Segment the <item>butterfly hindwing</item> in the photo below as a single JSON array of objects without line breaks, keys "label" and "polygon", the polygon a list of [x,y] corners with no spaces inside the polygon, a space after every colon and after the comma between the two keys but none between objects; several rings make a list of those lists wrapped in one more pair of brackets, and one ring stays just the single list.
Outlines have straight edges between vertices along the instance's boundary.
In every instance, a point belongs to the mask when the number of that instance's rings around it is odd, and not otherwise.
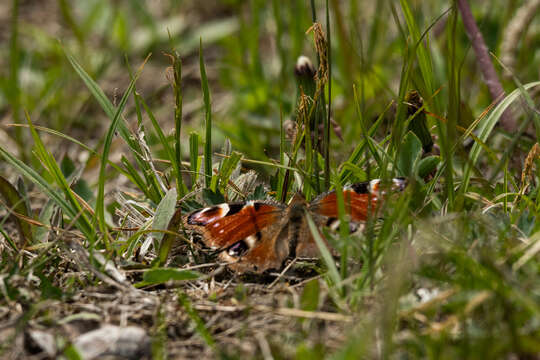
[{"label": "butterfly hindwing", "polygon": [[[288,257],[289,251],[288,244],[281,235],[283,229],[282,222],[277,222],[261,230],[256,235],[251,235],[235,244],[227,251],[221,252],[220,257],[223,261],[230,263],[230,267],[241,274],[247,271],[261,273],[268,269],[275,269],[280,268],[284,261]],[[234,252],[236,244],[244,246],[244,252],[236,253]]]},{"label": "butterfly hindwing", "polygon": [[[386,193],[386,191],[381,191],[380,184],[380,180],[376,179],[371,181],[352,184],[343,188],[343,196],[346,214],[349,214],[351,221],[349,225],[352,233],[357,230],[363,228],[362,224],[367,219],[369,214],[373,214],[377,212],[380,207],[382,198]],[[319,228],[325,226],[334,229],[339,224],[338,217],[338,207],[336,190],[331,191],[320,195],[310,203],[308,209]],[[312,257],[318,253],[318,248],[314,241],[312,234],[310,232],[302,237],[303,242],[298,243],[296,252],[298,256]],[[406,180],[401,178],[397,178],[392,180],[391,186],[383,188],[393,191],[402,191],[406,185]],[[329,247],[329,249],[334,255],[338,254]]]},{"label": "butterfly hindwing", "polygon": [[[365,221],[370,213],[376,212],[380,205],[381,197],[385,195],[386,191],[380,191],[380,180],[376,179],[369,182],[362,182],[343,187],[343,195],[346,213],[350,215],[352,221],[358,222]],[[335,190],[321,195],[312,202],[310,206],[311,210],[324,216],[331,218],[338,218],[337,196]],[[392,180],[391,184],[388,188],[393,191],[402,191],[406,185],[405,179],[397,178]]]}]

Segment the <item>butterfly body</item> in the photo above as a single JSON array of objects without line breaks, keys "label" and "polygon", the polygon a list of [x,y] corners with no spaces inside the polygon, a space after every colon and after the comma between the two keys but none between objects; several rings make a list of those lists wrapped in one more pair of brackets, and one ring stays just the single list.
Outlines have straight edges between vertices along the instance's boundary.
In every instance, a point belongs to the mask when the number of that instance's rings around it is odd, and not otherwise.
[{"label": "butterfly body", "polygon": [[[232,269],[238,272],[262,272],[268,269],[279,269],[287,258],[302,257],[317,257],[319,253],[318,248],[309,229],[305,213],[309,212],[318,228],[329,224],[338,218],[337,196],[334,190],[319,196],[309,203],[299,194],[295,194],[288,205],[269,201],[250,201],[242,203],[225,203],[197,210],[187,215],[184,219],[185,226],[201,234],[206,245],[220,251],[220,259],[227,262]],[[377,209],[380,203],[379,180],[372,180],[371,182],[354,184],[343,189],[346,211],[354,222],[361,222],[366,220],[369,214]],[[406,182],[402,179],[393,179],[393,187],[402,191]]]}]

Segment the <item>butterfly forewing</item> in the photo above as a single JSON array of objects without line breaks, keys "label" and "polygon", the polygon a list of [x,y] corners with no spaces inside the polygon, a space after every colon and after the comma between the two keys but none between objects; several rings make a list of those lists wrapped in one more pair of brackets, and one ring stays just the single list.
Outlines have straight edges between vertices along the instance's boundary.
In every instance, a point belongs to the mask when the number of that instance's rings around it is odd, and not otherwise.
[{"label": "butterfly forewing", "polygon": [[284,207],[280,204],[274,204],[262,202],[249,202],[247,203],[222,204],[207,208],[195,211],[188,215],[185,220],[185,225],[202,233],[205,244],[210,247],[224,249],[230,247],[235,243],[258,233],[263,229],[279,220]]}]

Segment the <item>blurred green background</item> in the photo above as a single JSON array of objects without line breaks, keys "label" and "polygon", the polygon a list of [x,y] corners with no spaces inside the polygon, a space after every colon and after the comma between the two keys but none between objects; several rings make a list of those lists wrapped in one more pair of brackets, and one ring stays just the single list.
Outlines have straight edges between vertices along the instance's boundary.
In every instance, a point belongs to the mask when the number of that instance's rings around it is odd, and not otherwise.
[{"label": "blurred green background", "polygon": [[[309,1],[146,1],[11,1],[5,0],[0,6],[0,102],[1,124],[24,122],[24,109],[37,124],[59,130],[91,145],[101,138],[106,128],[106,117],[67,61],[62,48],[72,53],[82,66],[98,83],[112,101],[118,100],[129,81],[127,62],[136,69],[148,54],[152,54],[137,84],[137,90],[151,106],[166,134],[173,128],[173,95],[168,80],[170,60],[164,53],[178,52],[183,60],[184,112],[183,144],[187,145],[187,137],[191,130],[200,130],[203,115],[198,66],[198,45],[201,37],[208,70],[215,123],[215,145],[218,150],[224,137],[230,138],[235,148],[256,159],[266,159],[268,155],[275,156],[278,150],[280,111],[286,118],[292,113],[296,94],[293,70],[297,57],[303,53],[315,61],[311,34],[305,34],[313,19]],[[361,131],[352,96],[353,84],[357,87],[361,115],[370,122],[374,119],[397,97],[406,39],[398,27],[405,27],[397,1],[366,2],[330,0],[333,45],[332,68],[333,119],[342,127],[343,141],[333,141],[336,156],[350,152]],[[538,77],[538,22],[535,18],[513,43],[515,50],[507,54],[501,53],[508,25],[522,1],[495,1],[487,3],[471,3],[472,9],[489,48],[497,57],[511,57],[514,74],[524,82]],[[419,28],[424,30],[433,25],[427,39],[433,57],[434,89],[442,89],[437,96],[444,108],[446,100],[448,59],[446,29],[447,16],[433,22],[452,5],[446,1],[411,1]],[[468,40],[459,21],[456,50],[459,67],[462,112],[459,122],[465,128],[491,103]],[[25,130],[1,127],[0,136],[26,157],[28,135]],[[324,24],[324,4],[319,4],[317,18]],[[510,90],[514,86],[511,78],[505,77],[505,84]],[[133,117],[132,105],[125,115],[129,122]]]}]

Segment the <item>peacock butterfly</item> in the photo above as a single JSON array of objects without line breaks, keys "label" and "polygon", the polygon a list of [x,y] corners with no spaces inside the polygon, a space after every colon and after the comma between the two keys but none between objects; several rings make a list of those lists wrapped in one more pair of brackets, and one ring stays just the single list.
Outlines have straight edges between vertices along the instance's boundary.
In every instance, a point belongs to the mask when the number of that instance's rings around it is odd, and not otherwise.
[{"label": "peacock butterfly", "polygon": [[[338,213],[336,191],[330,191],[319,196],[309,203],[299,194],[294,195],[288,204],[269,201],[252,201],[232,203],[225,203],[193,211],[182,219],[185,227],[201,234],[204,242],[207,246],[220,252],[220,259],[228,263],[231,268],[239,273],[248,272],[262,272],[268,269],[276,269],[281,267],[286,259],[298,257],[318,257],[319,250],[308,227],[304,212],[308,211],[318,226],[330,226],[337,221]],[[395,178],[389,187],[383,187],[380,180],[358,183],[344,187],[343,192],[346,210],[353,222],[359,223],[365,221],[370,213],[374,213],[379,209],[387,189],[394,192],[401,191],[405,188],[407,181],[402,178]]]}]

